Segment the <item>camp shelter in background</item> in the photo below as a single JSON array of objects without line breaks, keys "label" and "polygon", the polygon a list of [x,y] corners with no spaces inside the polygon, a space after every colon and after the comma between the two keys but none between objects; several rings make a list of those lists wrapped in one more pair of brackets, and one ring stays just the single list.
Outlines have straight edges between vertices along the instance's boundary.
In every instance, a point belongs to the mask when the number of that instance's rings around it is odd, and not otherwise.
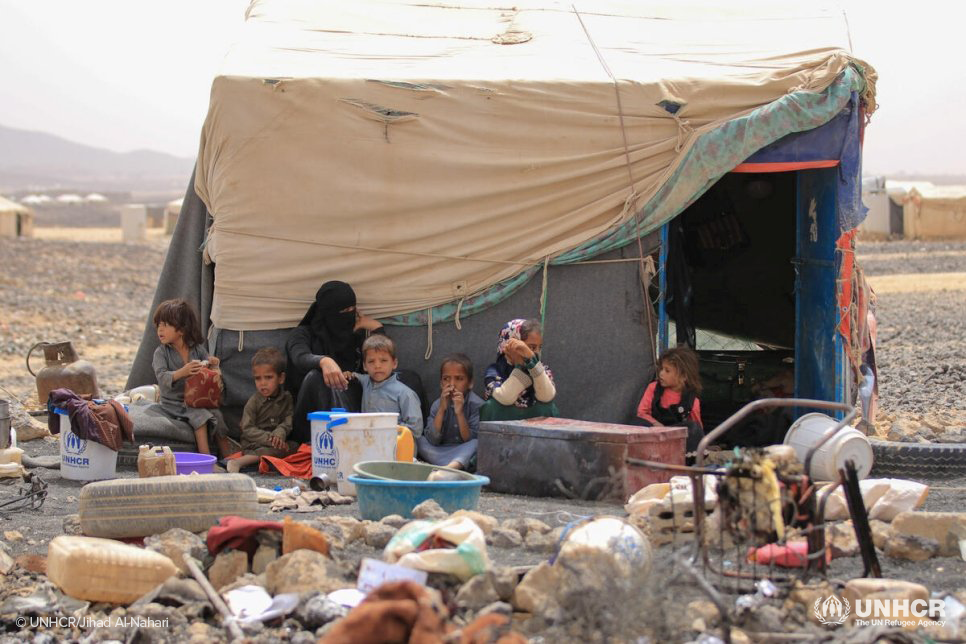
[{"label": "camp shelter in background", "polygon": [[[431,392],[437,383],[439,359],[449,351],[466,351],[477,365],[477,374],[495,357],[498,330],[512,317],[542,317],[546,325],[545,358],[557,377],[558,405],[564,416],[608,421],[628,420],[654,368],[659,316],[680,318],[679,329],[688,329],[687,311],[704,305],[703,294],[688,303],[685,285],[679,280],[688,270],[713,275],[713,266],[689,264],[691,256],[674,250],[690,234],[735,256],[717,283],[726,296],[757,305],[712,309],[730,318],[726,326],[746,341],[768,343],[811,365],[796,375],[796,391],[802,395],[844,397],[847,360],[837,325],[836,297],[852,302],[852,290],[836,293],[840,273],[852,280],[849,232],[860,223],[860,131],[873,108],[875,71],[850,55],[847,22],[838,8],[813,3],[739,2],[628,3],[525,0],[505,9],[480,0],[436,3],[254,0],[248,10],[241,40],[230,51],[212,87],[193,183],[188,188],[155,299],[190,296],[198,306],[226,373],[226,404],[240,406],[251,392],[249,360],[259,346],[283,346],[287,332],[302,317],[320,284],[335,278],[352,284],[362,312],[382,319],[400,348],[400,364],[419,371]],[[149,324],[128,384],[151,382],[150,359],[158,339]],[[682,297],[655,308],[650,300],[660,283],[663,294],[685,288]],[[716,221],[702,194],[733,204]],[[673,220],[684,222],[683,238],[664,226]],[[816,387],[815,379],[827,376],[834,384]],[[822,317],[804,336],[805,321]],[[679,261],[684,273],[663,269]]]},{"label": "camp shelter in background", "polygon": [[34,215],[32,210],[27,207],[6,199],[0,196],[0,237],[29,237],[33,236],[33,225]]},{"label": "camp shelter in background", "polygon": [[966,185],[946,185],[944,186],[913,186],[903,200],[903,216],[904,234],[907,238],[922,239],[966,239]]}]

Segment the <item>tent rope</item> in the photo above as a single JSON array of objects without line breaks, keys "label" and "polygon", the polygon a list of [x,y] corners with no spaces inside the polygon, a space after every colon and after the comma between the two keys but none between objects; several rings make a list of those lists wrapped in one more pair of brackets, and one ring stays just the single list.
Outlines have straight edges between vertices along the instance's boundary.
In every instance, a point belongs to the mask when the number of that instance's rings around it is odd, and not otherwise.
[{"label": "tent rope", "polygon": [[[635,234],[639,255],[635,260],[639,263],[639,271],[643,301],[648,322],[648,342],[651,349],[651,353],[656,369],[658,362],[654,336],[656,330],[653,325],[651,305],[644,279],[647,273],[640,229],[640,210],[634,207],[639,196],[636,191],[622,106],[619,83],[607,64],[576,7],[572,5],[572,9],[580,24],[603,69],[612,80],[614,87],[625,158],[625,162],[629,183],[629,193],[625,201],[621,218],[623,219],[633,208],[636,228]],[[676,113],[670,113],[678,126],[678,138],[675,148],[675,152],[680,152],[689,134],[694,132],[688,121],[684,121]]]},{"label": "tent rope", "polygon": [[457,330],[462,330],[461,322],[460,317],[461,308],[465,300],[465,296],[458,301],[456,309],[454,315],[454,323]]},{"label": "tent rope", "polygon": [[427,347],[424,356],[424,360],[429,360],[433,352],[433,307],[428,307],[427,326]]},{"label": "tent rope", "polygon": [[544,258],[542,280],[540,303],[540,321],[545,334],[546,331],[545,320],[548,290],[548,274],[549,256]]}]

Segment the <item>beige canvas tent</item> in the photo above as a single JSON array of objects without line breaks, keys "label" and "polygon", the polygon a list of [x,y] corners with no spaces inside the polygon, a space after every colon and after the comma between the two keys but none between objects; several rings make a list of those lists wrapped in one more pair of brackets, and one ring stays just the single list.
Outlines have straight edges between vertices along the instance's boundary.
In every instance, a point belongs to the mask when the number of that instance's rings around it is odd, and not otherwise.
[{"label": "beige canvas tent", "polygon": [[1,197],[0,198],[0,237],[31,237],[33,234],[33,223],[34,215],[32,210],[27,207]]},{"label": "beige canvas tent", "polygon": [[[653,369],[654,311],[641,282],[652,279],[642,258],[661,245],[657,231],[753,155],[794,135],[810,136],[811,143],[794,148],[815,153],[753,166],[825,168],[843,180],[832,186],[828,230],[850,230],[860,222],[858,179],[859,124],[875,107],[875,70],[851,55],[847,24],[840,8],[815,3],[748,0],[734,3],[523,0],[506,5],[474,0],[447,2],[392,0],[253,0],[240,36],[214,81],[197,160],[155,298],[192,297],[202,315],[211,351],[223,359],[227,405],[242,405],[251,391],[250,356],[258,346],[282,346],[324,281],[337,278],[353,284],[361,311],[386,323],[399,347],[400,363],[435,383],[439,357],[450,351],[465,351],[481,369],[494,357],[497,331],[512,317],[542,317],[548,329],[546,351],[557,379],[561,413],[598,420],[623,419]],[[149,383],[157,332],[148,324],[128,385]],[[609,365],[608,378],[587,378],[587,365]],[[794,229],[795,206],[792,202],[782,220]]]},{"label": "beige canvas tent", "polygon": [[946,186],[916,186],[910,189],[903,200],[903,216],[904,234],[905,238],[924,239],[966,239],[966,185],[948,185]]}]

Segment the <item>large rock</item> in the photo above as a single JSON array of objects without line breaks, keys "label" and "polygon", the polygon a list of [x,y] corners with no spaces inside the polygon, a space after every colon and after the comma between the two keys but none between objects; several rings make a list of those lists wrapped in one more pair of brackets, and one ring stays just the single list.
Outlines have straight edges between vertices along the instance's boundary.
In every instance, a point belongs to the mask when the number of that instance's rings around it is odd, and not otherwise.
[{"label": "large rock", "polygon": [[[325,517],[319,518],[315,524],[328,524],[338,526],[341,531],[342,540],[346,545],[357,540],[364,540],[366,535],[365,528],[363,522],[353,517],[337,515],[338,516]],[[324,531],[328,534],[328,530]]]},{"label": "large rock", "polygon": [[559,583],[559,570],[546,562],[542,562],[527,573],[516,587],[511,598],[511,603],[516,611],[539,614],[548,612],[552,607],[556,606],[555,592]]},{"label": "large rock", "polygon": [[518,531],[500,527],[493,530],[487,537],[487,542],[498,548],[514,548],[522,545],[523,539]]},{"label": "large rock", "polygon": [[252,559],[251,572],[259,574],[264,572],[269,564],[279,558],[280,552],[280,548],[271,545],[261,544],[257,549]]},{"label": "large rock", "polygon": [[248,554],[239,550],[224,550],[218,554],[208,571],[208,577],[211,584],[216,590],[220,590],[248,572]]},{"label": "large rock", "polygon": [[856,538],[854,528],[851,521],[835,523],[826,525],[826,541],[831,550],[833,558],[856,556],[859,552],[859,545]]},{"label": "large rock", "polygon": [[389,525],[378,522],[367,521],[364,526],[365,532],[365,544],[376,549],[381,549],[385,547],[396,533],[398,530]]},{"label": "large rock", "polygon": [[456,596],[456,603],[461,608],[473,611],[477,611],[490,604],[499,600],[500,596],[495,588],[493,573],[488,571],[473,577],[463,584]]},{"label": "large rock", "polygon": [[880,520],[873,519],[869,521],[872,534],[873,542],[875,547],[881,550],[885,550],[885,545],[892,532],[892,528],[890,524]]},{"label": "large rock", "polygon": [[514,591],[519,582],[519,576],[514,569],[506,567],[494,568],[491,573],[494,587],[500,599],[505,602],[510,601]]},{"label": "large rock", "polygon": [[160,534],[148,536],[144,540],[145,548],[164,555],[172,561],[182,574],[189,576],[192,575],[183,561],[183,554],[186,553],[196,560],[203,563],[208,555],[207,545],[196,534],[180,528],[172,528]]},{"label": "large rock", "polygon": [[495,517],[481,513],[476,511],[461,509],[450,515],[451,518],[466,517],[472,520],[486,535],[490,534],[493,530],[499,526],[499,522]]},{"label": "large rock", "polygon": [[923,537],[934,540],[938,543],[940,555],[948,557],[960,557],[958,541],[966,536],[966,512],[925,512],[907,511],[896,515],[891,524],[894,532],[901,534]]},{"label": "large rock", "polygon": [[902,626],[907,630],[916,630],[918,617],[912,615],[909,608],[913,601],[920,600],[929,601],[929,590],[924,586],[903,580],[858,578],[848,581],[842,592],[842,598],[849,601],[852,609],[846,623],[852,623],[856,618],[857,600],[896,600],[908,602],[904,611],[900,605],[897,612],[877,619],[900,620],[907,623]]},{"label": "large rock", "polygon": [[936,555],[940,549],[939,543],[934,539],[920,536],[894,532],[886,541],[884,551],[887,556],[914,561],[924,561]]},{"label": "large rock", "polygon": [[425,519],[432,520],[445,519],[450,515],[433,499],[429,499],[412,508],[411,516],[415,519]]},{"label": "large rock", "polygon": [[388,525],[397,529],[400,529],[411,521],[403,517],[400,515],[394,514],[383,517],[379,522]]},{"label": "large rock", "polygon": [[317,591],[326,593],[343,588],[353,587],[353,584],[343,580],[333,562],[319,552],[303,549],[284,555],[268,565],[265,574],[266,588],[273,596],[282,593],[299,593]]},{"label": "large rock", "polygon": [[541,533],[537,531],[529,531],[524,540],[524,544],[527,550],[533,552],[537,552],[548,553],[553,551],[557,542],[550,533]]},{"label": "large rock", "polygon": [[304,599],[297,610],[296,616],[305,628],[313,630],[343,617],[348,613],[348,609],[330,600],[324,594],[311,594]]}]

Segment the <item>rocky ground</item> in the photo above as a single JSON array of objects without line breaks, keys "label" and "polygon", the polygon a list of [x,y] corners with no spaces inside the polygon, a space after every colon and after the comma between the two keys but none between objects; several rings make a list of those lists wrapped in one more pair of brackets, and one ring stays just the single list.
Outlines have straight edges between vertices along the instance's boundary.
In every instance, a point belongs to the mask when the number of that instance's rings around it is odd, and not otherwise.
[{"label": "rocky ground", "polygon": [[[84,240],[105,237],[77,232],[67,239],[63,233],[32,240],[0,240],[0,386],[30,407],[36,407],[34,379],[23,367],[25,353],[37,341],[70,339],[83,357],[95,362],[104,394],[120,393],[139,342],[167,243],[158,237],[139,245]],[[875,423],[879,434],[903,440],[954,440],[966,427],[966,321],[966,244],[886,242],[860,244],[859,258],[878,293],[880,411]],[[42,571],[48,541],[73,529],[81,483],[61,478],[58,470],[37,468],[33,471],[49,485],[43,509],[3,514],[1,550],[17,560],[0,585],[0,640],[45,642],[75,639],[86,641],[225,641],[212,607],[191,582],[168,582],[162,592],[127,608],[77,602],[50,585]],[[431,578],[458,627],[487,610],[515,614],[514,627],[535,641],[684,641],[721,634],[720,617],[669,545],[656,549],[650,574],[629,591],[604,575],[585,575],[576,586],[556,576],[528,599],[476,587],[460,591],[459,581],[439,575]],[[624,514],[622,506],[483,493],[479,510],[491,518],[487,549],[494,565],[516,582],[539,586],[540,573],[527,581],[519,574],[547,560],[564,527],[585,516]],[[810,606],[779,597],[747,599],[742,610],[734,594],[723,594],[736,622],[733,641],[790,641],[789,636],[803,640],[872,641],[875,632],[821,627],[809,622]],[[398,525],[359,523],[357,506],[335,506],[310,514],[273,513],[263,504],[260,517],[273,520],[288,514],[333,537],[336,568],[327,572],[339,585],[352,586],[362,556],[381,557],[381,546]],[[944,556],[915,561],[880,550],[884,576],[922,584],[938,597],[958,593],[962,602],[966,567],[961,558]],[[254,641],[314,641],[342,611],[315,592],[302,592],[294,614],[251,631]],[[16,616],[71,615],[130,615],[169,619],[169,628],[76,629],[17,626]],[[966,501],[966,479],[934,480],[923,511],[959,511]],[[833,585],[862,575],[862,559],[854,555],[833,560],[829,573]],[[59,453],[56,441],[48,437],[23,444],[29,456],[50,457]],[[17,496],[21,483],[0,484],[0,504]],[[255,476],[258,485],[292,484],[274,477]],[[533,596],[556,598],[534,613]],[[690,536],[684,535],[679,556],[690,554]],[[306,562],[285,560],[282,567],[298,568]],[[736,552],[721,553],[721,560],[741,559]],[[791,586],[769,571],[784,591]],[[35,369],[43,363],[38,355],[31,362]],[[266,579],[245,578],[264,585]],[[613,601],[619,592],[627,601]]]},{"label": "rocky ground", "polygon": [[879,387],[880,412],[876,420],[878,434],[897,440],[923,440],[949,442],[966,442],[966,315],[966,242],[895,242],[860,243],[857,258],[869,277],[877,296],[878,340],[876,350],[880,378]]}]

